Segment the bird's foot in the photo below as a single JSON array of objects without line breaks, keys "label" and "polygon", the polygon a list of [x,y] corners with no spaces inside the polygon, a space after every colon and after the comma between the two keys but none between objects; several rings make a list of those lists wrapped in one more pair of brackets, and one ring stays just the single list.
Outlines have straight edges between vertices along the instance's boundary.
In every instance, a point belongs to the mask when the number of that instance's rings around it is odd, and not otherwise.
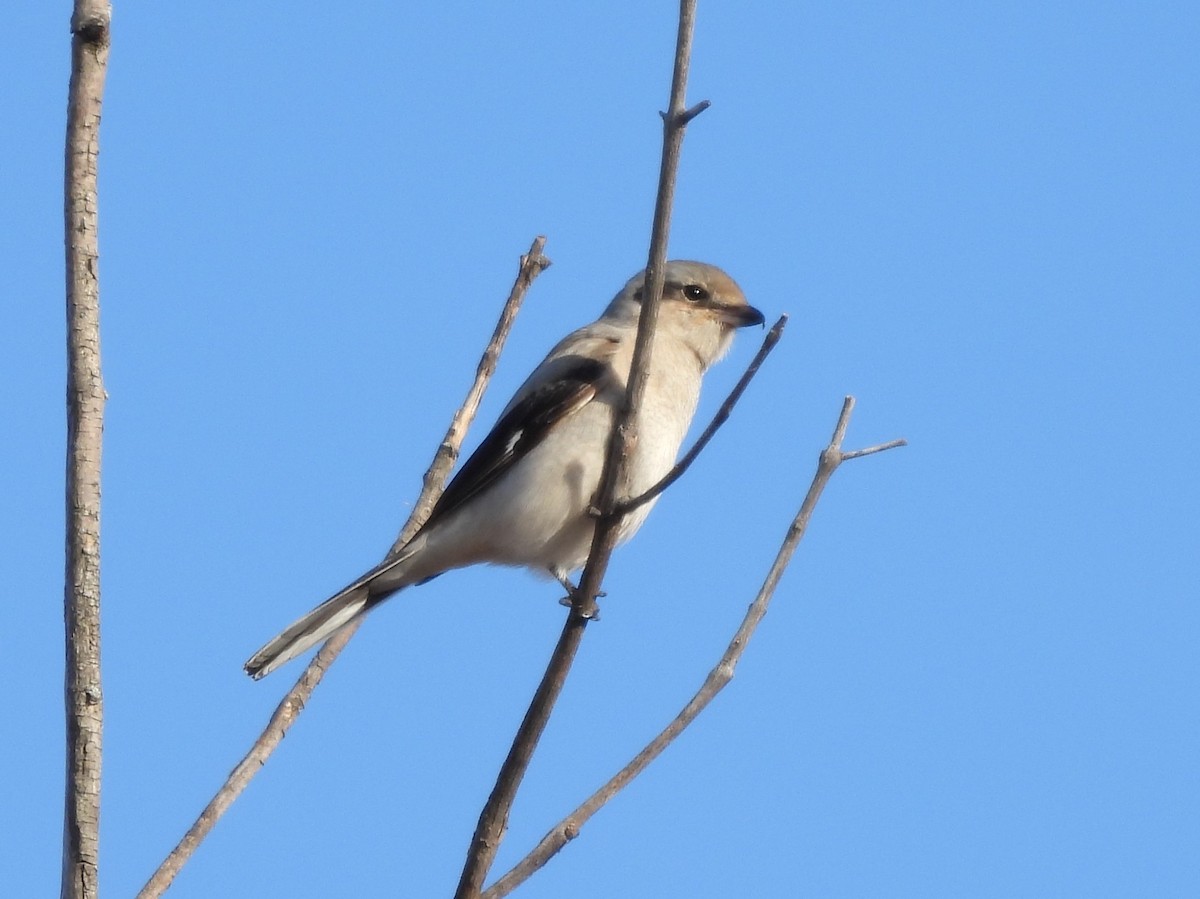
[{"label": "bird's foot", "polygon": [[[569,594],[559,600],[560,604],[567,607],[575,607],[577,600],[582,604],[585,600],[581,595],[577,586],[565,575],[552,571],[553,575]],[[583,617],[591,621],[600,621],[600,611],[598,605],[593,601],[590,613],[585,613]],[[607,594],[603,591],[596,593],[596,598],[604,598]]]}]

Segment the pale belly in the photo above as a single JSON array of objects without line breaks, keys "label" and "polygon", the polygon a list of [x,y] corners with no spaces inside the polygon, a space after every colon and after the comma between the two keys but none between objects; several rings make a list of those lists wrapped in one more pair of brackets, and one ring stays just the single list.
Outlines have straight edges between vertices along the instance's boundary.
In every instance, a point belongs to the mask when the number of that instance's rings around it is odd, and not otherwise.
[{"label": "pale belly", "polygon": [[[590,550],[596,520],[588,513],[598,490],[603,468],[606,437],[611,427],[611,405],[595,400],[545,436],[542,443],[519,461],[506,475],[463,510],[414,541],[415,554],[404,581],[411,583],[450,569],[483,562],[568,572],[582,567]],[[639,495],[659,481],[673,466],[691,415],[679,416],[677,404],[673,414],[648,402],[639,417],[640,436],[631,460],[627,496]],[[654,503],[650,501],[629,515],[623,523],[619,539],[629,539],[641,526]],[[694,408],[695,397],[688,397],[687,412]]]}]

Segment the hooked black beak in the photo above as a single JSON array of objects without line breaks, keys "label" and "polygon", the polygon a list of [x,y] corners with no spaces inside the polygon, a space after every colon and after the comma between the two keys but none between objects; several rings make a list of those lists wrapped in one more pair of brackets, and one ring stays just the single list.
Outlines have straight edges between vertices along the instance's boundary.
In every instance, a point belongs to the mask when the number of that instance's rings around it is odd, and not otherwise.
[{"label": "hooked black beak", "polygon": [[721,310],[722,320],[728,325],[735,328],[740,328],[755,325],[763,325],[765,320],[764,315],[755,307],[748,305],[740,306],[724,306]]}]

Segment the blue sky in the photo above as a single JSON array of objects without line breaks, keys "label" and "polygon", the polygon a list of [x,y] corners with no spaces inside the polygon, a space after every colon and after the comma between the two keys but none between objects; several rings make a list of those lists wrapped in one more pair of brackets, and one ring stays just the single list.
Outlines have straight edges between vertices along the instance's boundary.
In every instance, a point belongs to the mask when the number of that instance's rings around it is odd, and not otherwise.
[{"label": "blue sky", "polygon": [[[723,265],[769,318],[790,313],[789,333],[716,441],[612,564],[602,622],[592,629],[515,807],[499,874],[674,715],[724,649],[802,497],[845,393],[859,398],[848,447],[905,436],[911,446],[839,470],[731,686],[678,742],[518,896],[1192,896],[1200,879],[1198,424],[1200,247],[1200,12],[1193,4],[1015,3],[988,10],[960,4],[700,4],[689,98],[714,104],[688,131],[670,253]],[[108,402],[103,517],[106,726],[101,882],[106,895],[132,896],[245,750],[299,667],[253,684],[239,666],[266,638],[380,557],[396,534],[531,238],[545,233],[553,264],[530,295],[480,417],[486,427],[531,366],[566,331],[589,320],[645,260],[674,35],[674,5],[198,4],[118,3],[102,137],[103,348]],[[482,569],[452,574],[387,604],[362,629],[277,753],[184,871],[169,895],[431,896],[451,893],[477,815],[562,622],[557,589],[522,572]],[[15,8],[0,52],[1,194],[0,388],[3,392],[0,673],[6,692],[0,881],[14,897],[57,890],[61,824],[62,333],[61,162],[70,12],[66,3]],[[760,339],[748,331],[709,379],[701,414],[711,413]]]}]

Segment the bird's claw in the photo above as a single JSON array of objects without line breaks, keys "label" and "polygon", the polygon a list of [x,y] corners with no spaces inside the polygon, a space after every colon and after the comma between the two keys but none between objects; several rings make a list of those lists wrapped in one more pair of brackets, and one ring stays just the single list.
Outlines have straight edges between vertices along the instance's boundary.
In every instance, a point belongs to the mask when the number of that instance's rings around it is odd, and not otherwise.
[{"label": "bird's claw", "polygon": [[[582,602],[582,598],[579,593],[577,588],[571,585],[569,595],[563,597],[558,601],[563,607],[575,608],[577,598]],[[581,613],[582,617],[590,621],[600,621],[600,611],[597,604],[593,601],[591,611]],[[606,592],[601,591],[596,594],[597,599],[607,596]]]}]

